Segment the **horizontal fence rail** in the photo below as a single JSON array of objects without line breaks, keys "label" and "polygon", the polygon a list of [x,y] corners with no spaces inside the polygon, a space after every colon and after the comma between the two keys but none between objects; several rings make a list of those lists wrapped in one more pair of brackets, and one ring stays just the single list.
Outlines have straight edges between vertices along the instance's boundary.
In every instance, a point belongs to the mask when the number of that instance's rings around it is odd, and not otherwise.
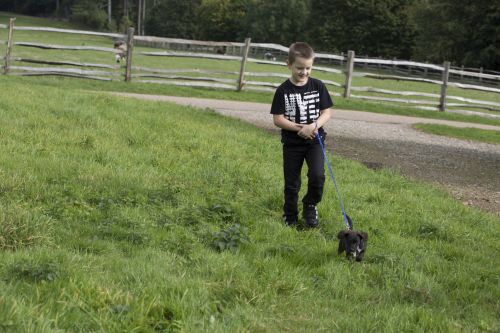
[{"label": "horizontal fence rail", "polygon": [[[7,29],[7,41],[0,40],[0,44],[7,46],[1,67],[3,74],[26,76],[54,75],[108,81],[128,81],[183,86],[238,90],[274,91],[289,74],[285,70],[288,47],[271,43],[252,43],[249,38],[244,42],[227,42],[205,41],[147,36],[135,36],[132,27],[126,34],[40,27],[16,27],[12,18],[8,25],[0,24],[0,29]],[[483,109],[489,117],[500,111],[500,102],[492,101],[448,95],[448,88],[468,89],[488,93],[500,93],[500,73],[462,67],[452,67],[446,62],[440,65],[404,60],[361,57],[351,51],[341,55],[322,53],[316,53],[314,70],[329,77],[321,79],[329,88],[331,94],[335,96],[410,106],[418,109],[459,111],[467,114]],[[100,45],[68,45],[14,40],[14,32],[32,32],[83,35],[101,39],[97,44],[121,42],[127,45],[127,51]],[[155,64],[163,58],[177,59],[188,58],[219,62],[233,62],[234,71],[211,68],[157,68],[142,65],[152,63],[146,59],[156,58]],[[352,85],[361,80],[398,81],[428,84],[441,87],[441,93],[395,90],[365,85],[360,86]],[[95,52],[108,53],[110,58],[98,57],[103,60],[121,56],[126,59],[125,64],[85,61],[82,52]],[[80,60],[53,59],[54,53],[44,57],[44,51],[79,52]],[[24,50],[29,48],[42,50],[34,56],[16,56],[12,50]],[[268,70],[260,72],[246,69],[246,63],[268,65]]]},{"label": "horizontal fence rail", "polygon": [[24,58],[13,58],[13,60],[18,62],[33,63],[37,64],[56,65],[66,66],[85,67],[105,68],[114,69],[119,69],[119,66],[113,65],[104,64],[90,63],[83,63],[68,61],[50,61],[34,59]]},{"label": "horizontal fence rail", "polygon": [[[15,26],[13,30],[20,31],[33,31],[48,32],[65,33],[70,34],[87,35],[107,37],[120,38],[126,39],[126,35],[122,34],[114,33],[109,33],[89,31],[80,30],[64,29],[45,27],[34,27],[24,26],[26,27],[19,26]],[[1,29],[1,24],[0,27]]]}]

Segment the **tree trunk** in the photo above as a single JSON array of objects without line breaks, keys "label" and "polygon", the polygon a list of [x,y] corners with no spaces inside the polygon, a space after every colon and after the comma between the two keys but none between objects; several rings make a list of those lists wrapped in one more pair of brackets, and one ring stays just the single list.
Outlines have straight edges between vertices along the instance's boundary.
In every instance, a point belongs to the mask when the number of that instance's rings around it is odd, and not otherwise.
[{"label": "tree trunk", "polygon": [[111,24],[112,14],[112,1],[110,0],[108,0],[108,28]]},{"label": "tree trunk", "polygon": [[138,0],[138,10],[137,27],[137,35],[142,35],[141,32],[141,27],[142,21],[141,23],[142,13],[142,0]]},{"label": "tree trunk", "polygon": [[123,11],[123,16],[127,17],[128,19],[129,15],[128,0],[124,0],[123,7],[124,8]]},{"label": "tree trunk", "polygon": [[145,35],[145,24],[146,8],[146,0],[143,0],[142,11],[142,35]]}]

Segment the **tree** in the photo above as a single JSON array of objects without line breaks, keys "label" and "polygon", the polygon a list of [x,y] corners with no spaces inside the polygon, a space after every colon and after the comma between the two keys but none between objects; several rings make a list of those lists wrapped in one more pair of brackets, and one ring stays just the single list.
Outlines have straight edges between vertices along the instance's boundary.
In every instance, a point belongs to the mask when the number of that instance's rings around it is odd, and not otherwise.
[{"label": "tree", "polygon": [[254,41],[277,43],[288,45],[299,40],[304,41],[306,37],[307,23],[310,12],[310,0],[277,0],[273,1],[261,0],[249,0],[247,14],[239,36],[241,39],[247,36],[251,36]]},{"label": "tree", "polygon": [[108,26],[112,25],[111,24],[112,18],[112,1],[110,0],[108,0],[108,6],[107,4],[108,14]]},{"label": "tree", "polygon": [[71,17],[74,21],[86,26],[99,30],[104,30],[107,26],[107,16],[106,12],[102,3],[97,2],[90,0],[78,0],[72,7],[72,13]]},{"label": "tree", "polygon": [[157,4],[157,6],[152,9],[146,20],[147,31],[148,35],[183,38],[195,38],[198,26],[194,15],[202,0],[186,0],[182,1],[172,0],[163,0]]},{"label": "tree", "polygon": [[414,29],[406,11],[413,0],[352,0],[348,1],[342,0],[314,0],[312,4],[309,20],[309,38],[312,44],[318,49],[337,52],[349,50],[354,50],[359,54],[366,54],[370,56],[376,56],[410,58],[413,45]]},{"label": "tree", "polygon": [[137,26],[136,33],[138,35],[142,35],[142,26],[143,28],[142,16],[144,0],[138,0]]},{"label": "tree", "polygon": [[206,39],[220,41],[224,40],[229,41],[237,40],[240,34],[239,32],[242,28],[242,22],[246,14],[246,7],[245,0],[202,0],[202,1],[196,12],[197,28],[197,38],[202,39]]},{"label": "tree", "polygon": [[418,29],[414,54],[417,59],[440,63],[446,60],[452,61],[455,65],[461,65],[478,67],[482,66],[494,69],[500,69],[500,5],[499,1],[477,0],[468,0],[461,2],[459,7],[453,0],[435,0],[431,1],[421,1],[415,6],[413,18]]}]

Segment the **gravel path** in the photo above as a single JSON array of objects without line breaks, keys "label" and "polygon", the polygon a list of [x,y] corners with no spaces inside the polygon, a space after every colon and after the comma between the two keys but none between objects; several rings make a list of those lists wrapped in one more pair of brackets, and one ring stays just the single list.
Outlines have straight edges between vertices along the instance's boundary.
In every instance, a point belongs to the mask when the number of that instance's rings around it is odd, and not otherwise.
[{"label": "gravel path", "polygon": [[[384,168],[393,168],[410,177],[438,184],[444,187],[465,204],[478,207],[500,215],[500,146],[450,138],[422,133],[411,126],[417,123],[434,123],[460,127],[473,127],[500,131],[500,126],[494,126],[450,121],[342,110],[334,108],[333,119],[324,127],[328,133],[328,147],[341,156],[357,160],[374,169]],[[269,113],[270,105],[266,104],[192,98],[121,93],[115,93],[118,95],[153,100],[173,102],[184,105],[213,109],[222,114],[239,118],[272,131],[279,132],[272,123],[272,117]]]}]

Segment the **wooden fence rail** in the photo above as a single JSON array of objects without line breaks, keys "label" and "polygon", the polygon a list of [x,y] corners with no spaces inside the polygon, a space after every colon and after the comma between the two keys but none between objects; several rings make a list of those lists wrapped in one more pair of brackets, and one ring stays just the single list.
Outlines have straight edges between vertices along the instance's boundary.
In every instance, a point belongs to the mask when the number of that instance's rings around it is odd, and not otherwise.
[{"label": "wooden fence rail", "polygon": [[[268,43],[253,43],[248,38],[244,43],[203,41],[146,36],[135,36],[133,27],[129,29],[126,34],[109,33],[41,27],[16,27],[12,18],[8,25],[0,24],[0,29],[8,29],[8,40],[0,42],[7,45],[4,59],[3,74],[32,76],[47,75],[66,76],[108,81],[121,80],[146,83],[169,84],[180,86],[207,87],[223,89],[273,91],[280,83],[247,78],[289,78],[288,74],[272,72],[252,72],[246,70],[246,63],[255,63],[276,66],[286,66],[285,62],[276,60],[276,56],[285,58],[289,47]],[[332,95],[359,99],[410,105],[415,108],[445,111],[446,107],[461,107],[494,111],[500,111],[500,103],[447,95],[448,87],[453,87],[500,94],[500,88],[454,82],[449,81],[451,76],[470,77],[494,83],[500,83],[500,75],[491,74],[451,68],[448,62],[438,65],[404,60],[369,58],[356,56],[354,51],[349,51],[346,56],[332,54],[316,53],[317,63],[336,62],[338,67],[315,65],[315,71],[345,76],[343,81],[337,77],[333,80],[323,80],[324,83],[334,87],[331,91]],[[36,42],[14,41],[14,31],[30,31],[84,35],[103,37],[127,42],[126,66],[87,62],[60,60],[34,59],[30,57],[16,57],[11,54],[14,47],[36,48],[44,50],[90,51],[116,54],[121,51],[109,47],[95,46],[45,44]],[[230,71],[188,68],[163,69],[132,65],[134,56],[158,57],[193,58],[240,62],[240,71]],[[357,78],[417,82],[437,85],[441,86],[441,94],[436,94],[413,91],[398,91],[362,86],[353,86]],[[390,71],[392,75],[359,71],[359,68],[369,69],[368,65],[375,65],[382,71]],[[134,51],[135,46],[153,46],[165,49],[161,51]],[[411,76],[393,75],[400,68],[407,68],[415,74]],[[439,73],[441,78],[431,79],[414,76],[423,73]],[[380,96],[352,94],[351,92],[362,92],[385,95],[400,95],[396,98]],[[36,64],[41,67],[22,66],[12,65],[13,62]],[[462,103],[450,103],[449,100],[455,100]],[[339,89],[343,89],[343,94],[335,91]],[[119,73],[124,67],[125,73]]]}]

